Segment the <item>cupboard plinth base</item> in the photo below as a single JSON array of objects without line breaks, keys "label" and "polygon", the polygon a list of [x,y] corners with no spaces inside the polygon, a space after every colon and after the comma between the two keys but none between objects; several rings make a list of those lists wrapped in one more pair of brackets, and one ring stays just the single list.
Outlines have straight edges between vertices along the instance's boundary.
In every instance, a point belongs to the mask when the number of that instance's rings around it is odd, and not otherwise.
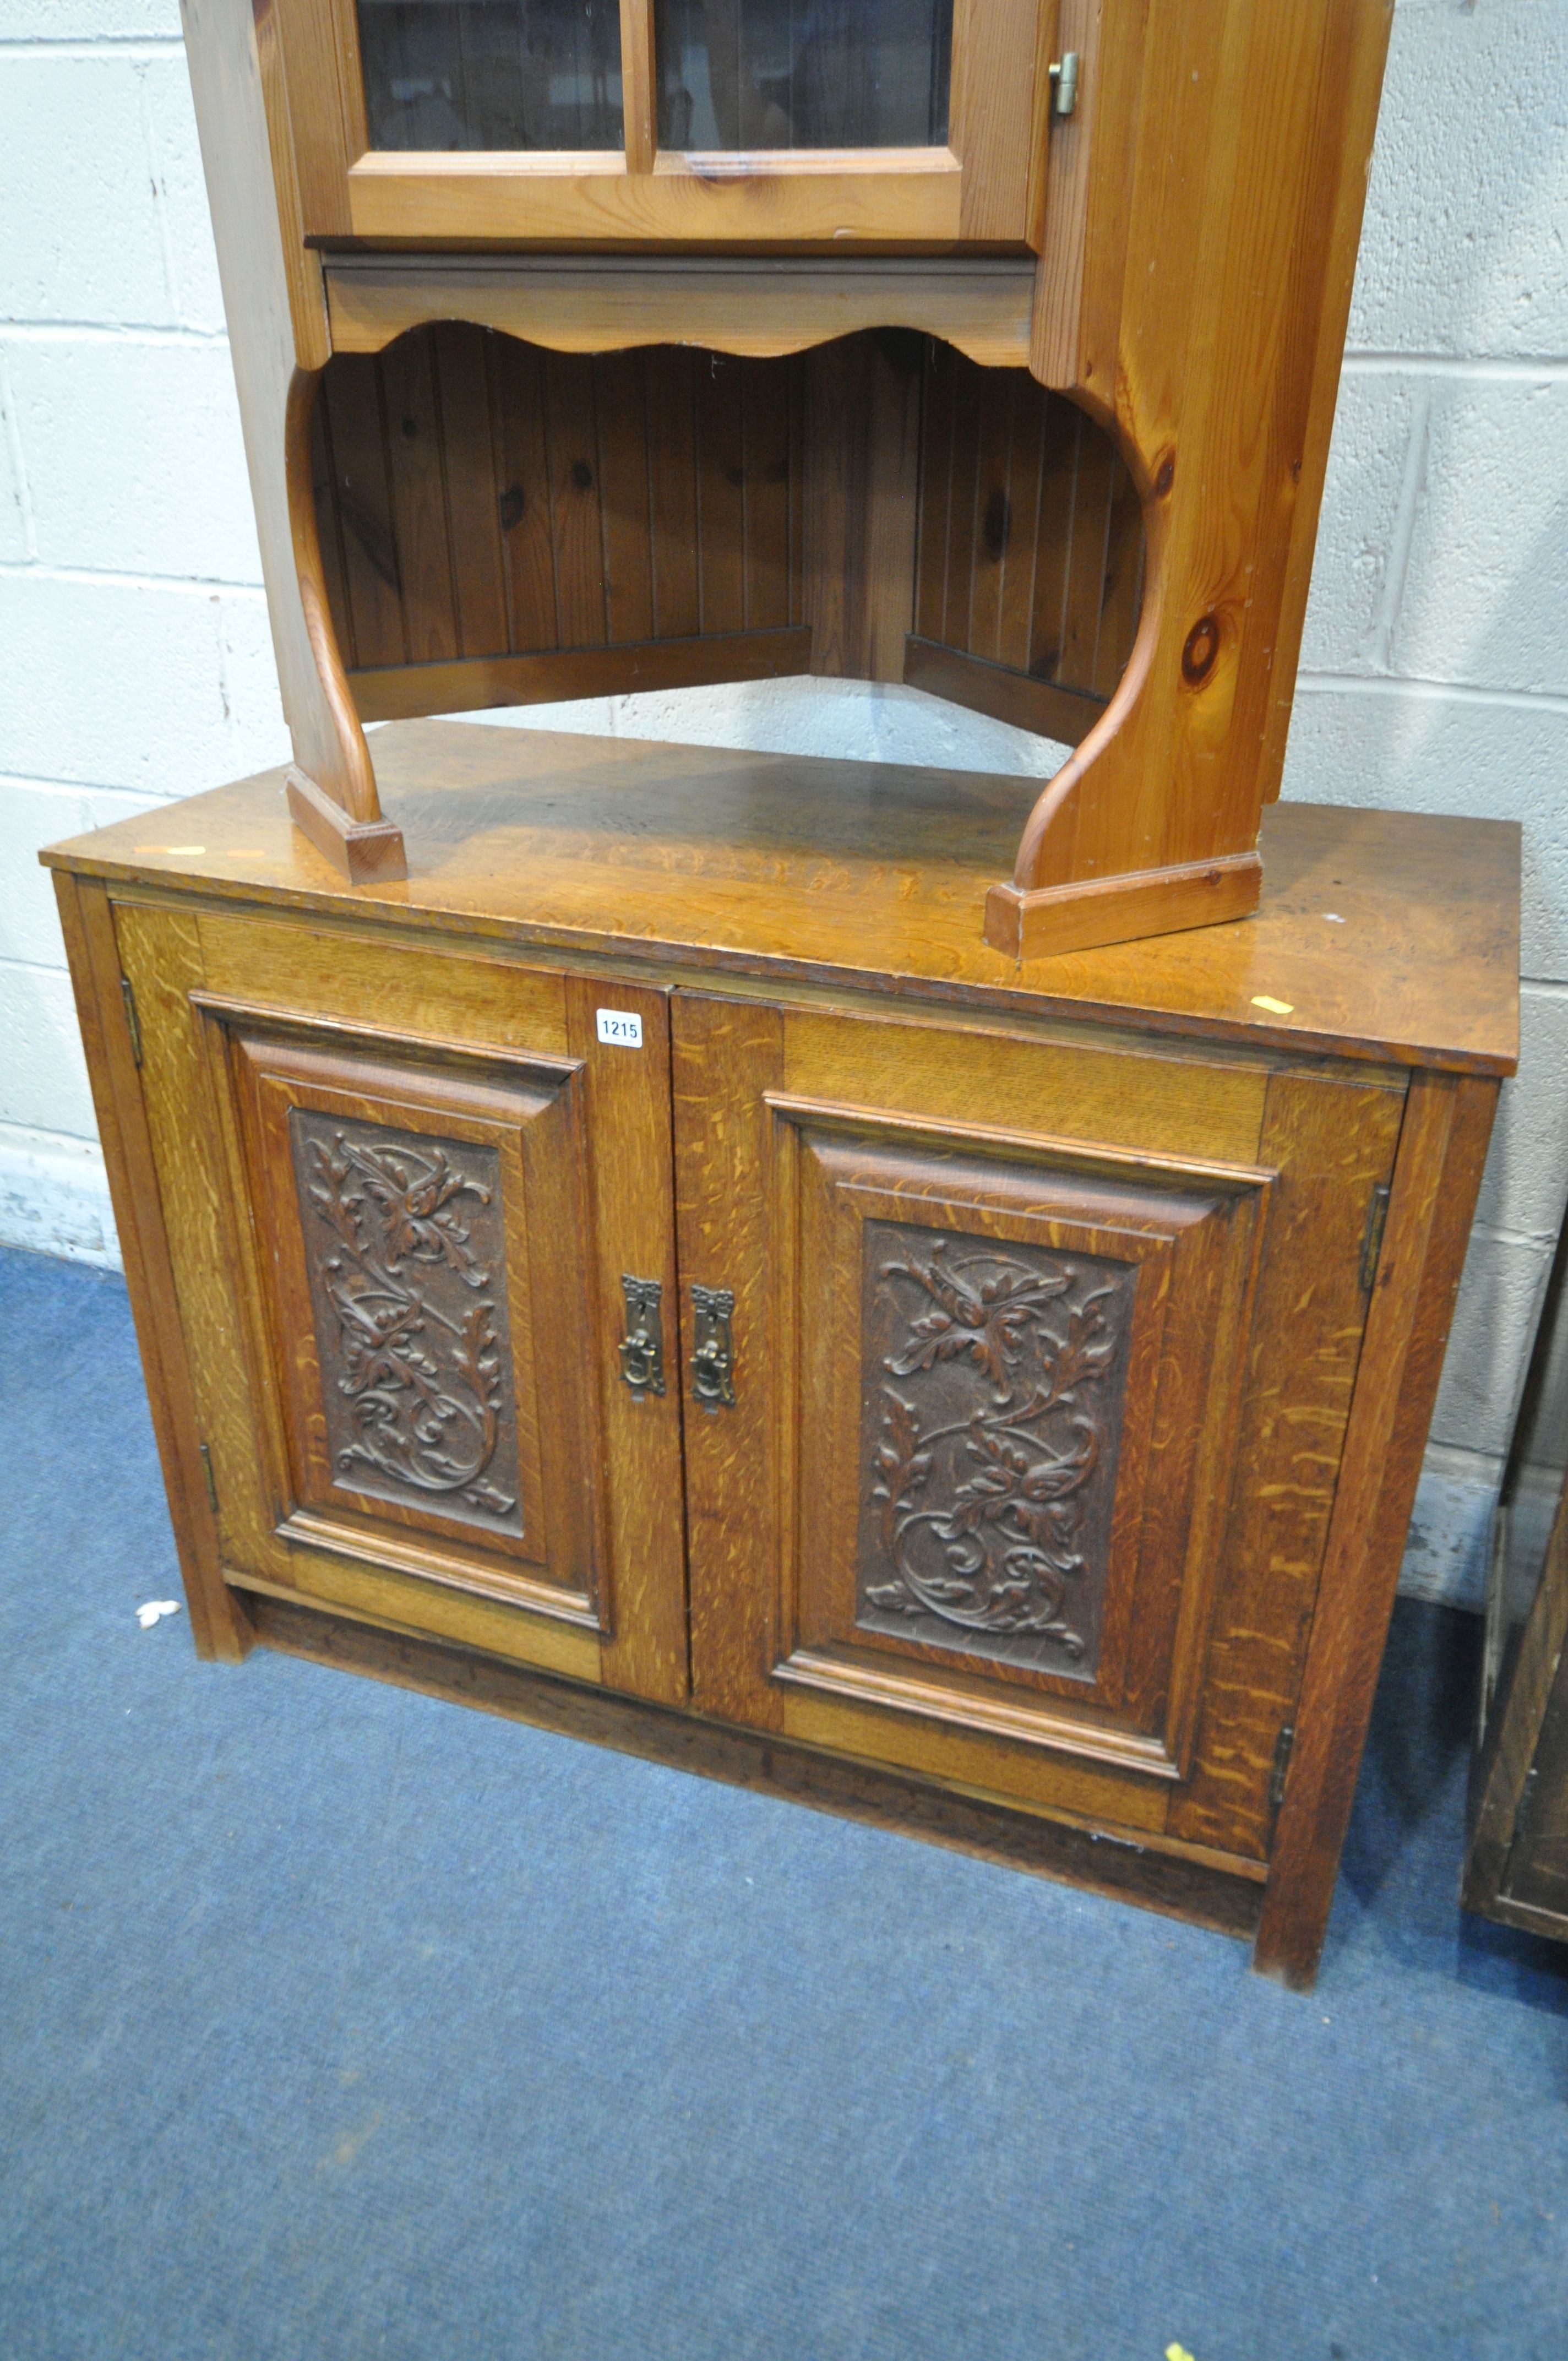
[{"label": "cupboard plinth base", "polygon": [[357,821],[304,774],[292,766],[286,774],[286,794],[291,815],[300,829],[352,884],[397,883],[409,876],[402,830],[391,820]]},{"label": "cupboard plinth base", "polygon": [[1113,945],[1124,941],[1225,923],[1251,916],[1260,902],[1263,863],[1255,851],[1204,861],[1029,891],[1006,882],[992,885],[987,894],[984,933],[988,944],[1022,961]]},{"label": "cupboard plinth base", "polygon": [[710,1720],[438,1642],[415,1638],[258,1593],[248,1593],[246,1605],[260,1646],[371,1677],[703,1776],[897,1832],[1142,1906],[1250,1943],[1265,1890],[1254,1878],[939,1787],[894,1770],[852,1761],[767,1733]]}]

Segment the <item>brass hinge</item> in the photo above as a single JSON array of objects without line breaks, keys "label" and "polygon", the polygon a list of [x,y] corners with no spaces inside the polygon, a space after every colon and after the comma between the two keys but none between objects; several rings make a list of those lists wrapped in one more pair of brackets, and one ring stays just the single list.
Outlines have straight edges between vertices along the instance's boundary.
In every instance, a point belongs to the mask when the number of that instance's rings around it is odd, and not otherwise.
[{"label": "brass hinge", "polygon": [[132,1047],[135,1065],[139,1070],[143,1062],[143,1049],[134,989],[129,978],[122,974],[120,981],[124,1007]]},{"label": "brass hinge", "polygon": [[1383,1242],[1390,1193],[1389,1184],[1377,1184],[1374,1189],[1368,1208],[1360,1257],[1359,1283],[1364,1293],[1371,1293],[1375,1284]]},{"label": "brass hinge", "polygon": [[207,1496],[212,1512],[215,1518],[218,1513],[219,1503],[209,1445],[204,1441],[199,1444],[199,1452],[203,1465]]},{"label": "brass hinge", "polygon": [[1287,1778],[1293,1746],[1295,1731],[1292,1724],[1281,1727],[1276,1742],[1267,1793],[1267,1803],[1270,1818],[1270,1836],[1272,1839],[1273,1826],[1284,1801]]}]

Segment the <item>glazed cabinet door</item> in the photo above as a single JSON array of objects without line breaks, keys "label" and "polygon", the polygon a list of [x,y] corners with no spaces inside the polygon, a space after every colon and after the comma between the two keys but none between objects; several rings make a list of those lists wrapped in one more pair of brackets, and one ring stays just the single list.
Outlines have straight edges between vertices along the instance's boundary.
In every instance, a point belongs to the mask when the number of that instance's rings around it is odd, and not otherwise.
[{"label": "glazed cabinet door", "polygon": [[666,1005],[661,994],[502,962],[389,946],[284,923],[120,907],[115,930],[143,1043],[143,1087],[228,1578],[674,1702],[686,1690],[678,1402],[663,1374],[663,1322],[674,1308]]},{"label": "glazed cabinet door", "polygon": [[1039,171],[1054,0],[278,0],[288,109],[306,235],[332,238],[727,244],[732,241],[1038,244]]},{"label": "glazed cabinet door", "polygon": [[1028,1804],[1256,1864],[1267,1855],[1275,1763],[1295,1695],[1365,1310],[1362,1249],[1394,1161],[1401,1084],[1040,1036],[778,1009],[678,996],[674,1066],[695,1698],[699,1708]]}]

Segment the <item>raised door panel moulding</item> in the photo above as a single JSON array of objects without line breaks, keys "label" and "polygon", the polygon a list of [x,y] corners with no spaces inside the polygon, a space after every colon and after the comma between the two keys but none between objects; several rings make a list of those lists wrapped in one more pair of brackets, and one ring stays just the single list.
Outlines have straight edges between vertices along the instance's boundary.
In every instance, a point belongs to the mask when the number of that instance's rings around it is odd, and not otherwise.
[{"label": "raised door panel moulding", "polygon": [[799,1274],[778,1305],[780,1367],[799,1373],[778,1404],[780,1458],[797,1463],[794,1512],[782,1536],[776,1680],[999,1742],[992,1784],[1035,1794],[1044,1770],[1015,1752],[1036,1748],[1179,1779],[1188,1765],[1207,1630],[1214,1499],[1227,1494],[1253,1279],[1272,1181],[1264,1171],[1158,1161],[770,1096],[781,1239],[776,1267]]},{"label": "raised door panel moulding", "polygon": [[[210,1035],[209,1066],[218,1089],[238,1207],[238,1266],[247,1270],[254,1312],[250,1357],[260,1425],[280,1446],[271,1474],[278,1535],[293,1553],[302,1590],[322,1552],[396,1575],[415,1565],[433,1582],[598,1631],[605,1622],[602,1540],[564,1460],[561,1434],[593,1432],[595,1387],[580,1354],[558,1345],[591,1292],[585,1262],[588,1224],[579,1197],[582,1111],[577,1063],[522,1057],[411,1042],[378,1029],[244,1009],[201,989],[192,998]],[[544,1230],[557,1244],[542,1262],[528,1242]]]}]

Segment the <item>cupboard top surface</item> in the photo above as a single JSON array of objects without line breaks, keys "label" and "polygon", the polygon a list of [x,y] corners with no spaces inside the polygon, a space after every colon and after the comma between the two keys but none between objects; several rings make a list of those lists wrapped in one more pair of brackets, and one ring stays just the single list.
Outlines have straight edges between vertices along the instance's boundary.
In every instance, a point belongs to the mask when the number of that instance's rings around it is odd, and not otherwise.
[{"label": "cupboard top surface", "polygon": [[290,822],[278,770],[127,819],[50,851],[45,860],[75,872],[335,915],[357,909],[399,925],[765,976],[828,982],[1016,1013],[1056,1013],[1255,1043],[1500,1074],[1518,1062],[1519,829],[1516,823],[1280,803],[1265,814],[1263,906],[1252,919],[1017,964],[982,940],[985,889],[1008,871],[1037,780],[639,741],[464,723],[392,724],[371,739],[384,808],[405,831],[408,881],[350,887]]}]

